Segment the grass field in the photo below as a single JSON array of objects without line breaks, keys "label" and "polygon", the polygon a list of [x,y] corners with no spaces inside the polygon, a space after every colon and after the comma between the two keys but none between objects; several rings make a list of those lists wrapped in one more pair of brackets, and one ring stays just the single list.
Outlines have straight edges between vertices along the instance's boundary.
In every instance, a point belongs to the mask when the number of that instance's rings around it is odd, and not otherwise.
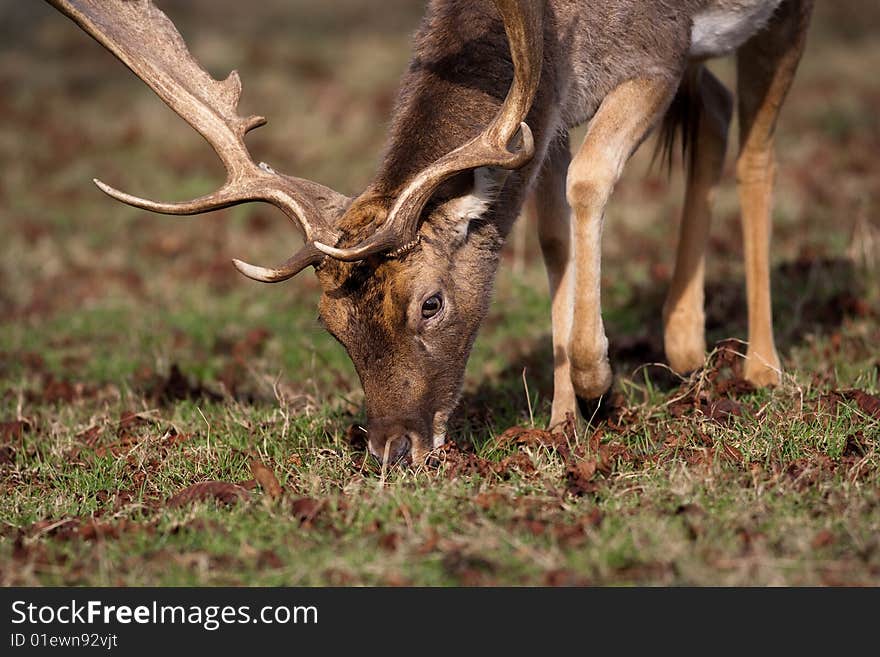
[{"label": "grass field", "polygon": [[[711,352],[705,368],[684,381],[663,367],[660,310],[670,275],[682,181],[649,168],[650,152],[638,153],[611,203],[605,239],[603,302],[616,377],[610,412],[590,427],[554,435],[544,432],[551,396],[549,303],[533,225],[524,217],[505,257],[490,315],[477,341],[451,443],[424,468],[383,470],[367,457],[354,425],[362,418],[362,392],[344,351],[316,324],[317,285],[310,273],[281,286],[262,286],[238,276],[228,261],[280,262],[296,247],[296,231],[266,206],[244,207],[195,218],[162,217],[117,204],[90,185],[94,176],[133,193],[171,200],[205,193],[222,179],[211,149],[116,61],[43,3],[0,0],[0,547],[2,585],[606,585],[880,585],[880,226],[880,11],[858,0],[819,4],[807,52],[781,121],[773,255],[774,314],[786,379],[778,390],[752,390],[739,379],[745,332],[745,296],[732,157],[716,207],[708,269],[707,312]],[[422,2],[388,0],[380,13],[370,0],[237,2],[163,2],[198,57],[218,77],[237,66],[244,82],[243,113],[264,113],[271,123],[248,137],[254,157],[353,195],[369,181]],[[713,65],[724,80],[733,80],[729,62]]]}]

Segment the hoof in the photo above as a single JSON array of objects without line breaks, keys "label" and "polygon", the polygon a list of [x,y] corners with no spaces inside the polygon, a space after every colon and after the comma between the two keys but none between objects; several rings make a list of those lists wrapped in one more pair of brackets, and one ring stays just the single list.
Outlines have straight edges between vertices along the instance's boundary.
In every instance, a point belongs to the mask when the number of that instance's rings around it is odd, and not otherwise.
[{"label": "hoof", "polygon": [[574,387],[578,409],[585,422],[596,422],[607,417],[610,408],[609,399],[609,394],[613,381],[613,374],[607,358],[596,359],[594,366],[588,369],[578,368],[573,366],[571,370],[572,382]]},{"label": "hoof", "polygon": [[595,425],[609,417],[613,408],[610,399],[610,393],[597,398],[588,399],[577,397],[578,408],[581,416],[585,422],[591,425]]},{"label": "hoof", "polygon": [[757,387],[769,387],[778,386],[781,382],[781,368],[779,360],[776,354],[764,357],[748,353],[744,370],[744,378]]},{"label": "hoof", "polygon": [[678,314],[673,314],[666,320],[664,332],[664,349],[667,360],[672,370],[679,374],[686,374],[704,366],[706,353],[704,331],[704,320],[702,316]]}]

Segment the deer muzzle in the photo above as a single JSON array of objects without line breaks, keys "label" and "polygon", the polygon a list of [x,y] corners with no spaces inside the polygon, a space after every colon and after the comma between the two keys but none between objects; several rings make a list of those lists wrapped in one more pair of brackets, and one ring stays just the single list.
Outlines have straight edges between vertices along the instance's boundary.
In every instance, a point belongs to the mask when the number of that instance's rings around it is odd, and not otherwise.
[{"label": "deer muzzle", "polygon": [[431,432],[427,423],[412,419],[398,419],[381,418],[368,421],[367,428],[367,444],[369,452],[382,463],[392,464],[402,462],[420,463],[432,448]]}]

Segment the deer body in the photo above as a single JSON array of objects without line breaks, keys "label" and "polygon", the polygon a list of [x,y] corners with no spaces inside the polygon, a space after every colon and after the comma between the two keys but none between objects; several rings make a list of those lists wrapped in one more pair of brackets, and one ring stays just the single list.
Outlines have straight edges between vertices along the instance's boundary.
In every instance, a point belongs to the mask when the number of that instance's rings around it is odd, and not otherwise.
[{"label": "deer body", "polygon": [[[604,207],[628,157],[661,119],[679,88],[689,85],[702,119],[693,143],[694,159],[689,170],[687,198],[673,282],[664,312],[666,352],[674,368],[682,373],[701,366],[705,352],[702,282],[711,197],[720,177],[733,105],[729,92],[699,64],[708,57],[727,55],[756,37],[742,57],[740,91],[743,97],[778,76],[767,103],[765,133],[758,141],[763,152],[802,47],[811,2],[784,0],[684,0],[671,9],[669,3],[626,0],[592,3],[549,0],[544,13],[544,53],[541,81],[527,120],[535,133],[536,155],[530,164],[509,176],[485,223],[476,225],[490,247],[473,253],[467,246],[443,254],[447,260],[472,261],[480,274],[459,279],[456,284],[478,297],[488,295],[497,262],[497,253],[527,194],[532,193],[553,299],[555,391],[551,425],[575,412],[576,398],[593,399],[604,393],[612,383],[599,302],[600,244]],[[476,133],[498,108],[511,75],[502,29],[489,2],[434,0],[416,40],[413,64],[404,78],[383,165],[373,185],[392,196],[396,185],[418,168]],[[745,233],[762,233],[748,253],[750,286],[750,336],[755,342],[746,369],[754,383],[776,383],[780,365],[772,341],[767,271],[768,190],[755,191],[741,181],[744,208],[756,202],[767,207],[752,214]],[[567,130],[587,122],[595,122],[573,163],[568,156]],[[430,139],[411,128],[414,124],[431,126]],[[753,157],[744,140],[741,162]],[[758,174],[766,182],[770,170]],[[779,54],[765,54],[775,46]]]},{"label": "deer body", "polygon": [[[238,81],[205,81],[190,69],[175,71],[183,43],[172,35],[162,42],[159,57],[124,26],[150,15],[162,31],[170,31],[147,0],[49,0],[112,50],[213,144],[230,173],[228,183],[216,194],[184,204],[157,204],[101,187],[118,199],[157,211],[184,214],[257,199],[273,203],[302,225],[307,245],[279,268],[266,269],[235,261],[243,274],[268,283],[285,280],[312,264],[324,291],[318,310],[323,324],[347,348],[364,387],[370,452],[382,459],[420,458],[444,440],[446,423],[457,403],[471,346],[487,309],[501,247],[527,196],[532,195],[552,296],[555,389],[551,424],[577,411],[576,402],[601,396],[612,383],[599,300],[600,248],[604,208],[629,156],[662,120],[676,95],[685,95],[701,117],[690,137],[692,153],[676,268],[663,316],[667,354],[673,367],[683,372],[701,365],[703,357],[702,274],[711,195],[720,175],[731,108],[730,94],[699,64],[702,59],[738,49],[743,143],[737,169],[743,201],[750,325],[748,376],[757,383],[773,383],[779,372],[769,317],[768,252],[773,126],[802,48],[811,0],[545,0],[432,0],[415,42],[413,59],[402,80],[382,162],[368,189],[352,200],[311,182],[283,176],[252,162],[240,138],[262,119],[236,117]],[[590,122],[585,142],[571,158],[567,129]],[[205,123],[205,105],[223,120]],[[170,42],[176,55],[161,57]]]}]

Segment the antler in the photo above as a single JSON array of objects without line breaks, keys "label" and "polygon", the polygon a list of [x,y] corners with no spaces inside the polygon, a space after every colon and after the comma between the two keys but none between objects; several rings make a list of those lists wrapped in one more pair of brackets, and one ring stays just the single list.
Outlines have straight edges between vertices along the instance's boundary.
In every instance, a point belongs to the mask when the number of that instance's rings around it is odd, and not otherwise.
[{"label": "antler", "polygon": [[[529,162],[535,153],[532,132],[524,121],[531,107],[540,79],[543,55],[543,35],[542,30],[543,2],[535,0],[493,0],[501,15],[510,47],[514,69],[514,78],[506,98],[498,112],[483,132],[465,144],[442,157],[417,175],[400,194],[379,231],[361,243],[351,248],[336,248],[317,241],[314,246],[323,253],[340,260],[355,261],[411,243],[416,239],[422,210],[438,187],[457,173],[474,168],[489,166],[512,170],[520,168]],[[509,146],[518,132],[522,136],[518,150],[510,151]]]},{"label": "antler", "polygon": [[258,116],[241,117],[236,113],[242,86],[235,70],[223,81],[214,80],[193,58],[181,36],[167,16],[148,0],[47,0],[110,51],[140,78],[173,110],[203,136],[219,156],[227,171],[226,183],[216,192],[187,202],[163,203],[132,196],[96,180],[96,185],[113,198],[136,207],[171,215],[192,215],[252,201],[268,202],[279,208],[302,228],[307,245],[278,268],[264,269],[234,259],[235,266],[246,276],[264,282],[279,282],[290,278],[306,267],[320,262],[324,256],[313,244],[316,239],[336,239],[324,215],[328,205],[341,205],[345,198],[332,190],[313,182],[277,173],[265,164],[255,164],[245,146],[244,137],[247,132],[266,123],[265,118]]}]

